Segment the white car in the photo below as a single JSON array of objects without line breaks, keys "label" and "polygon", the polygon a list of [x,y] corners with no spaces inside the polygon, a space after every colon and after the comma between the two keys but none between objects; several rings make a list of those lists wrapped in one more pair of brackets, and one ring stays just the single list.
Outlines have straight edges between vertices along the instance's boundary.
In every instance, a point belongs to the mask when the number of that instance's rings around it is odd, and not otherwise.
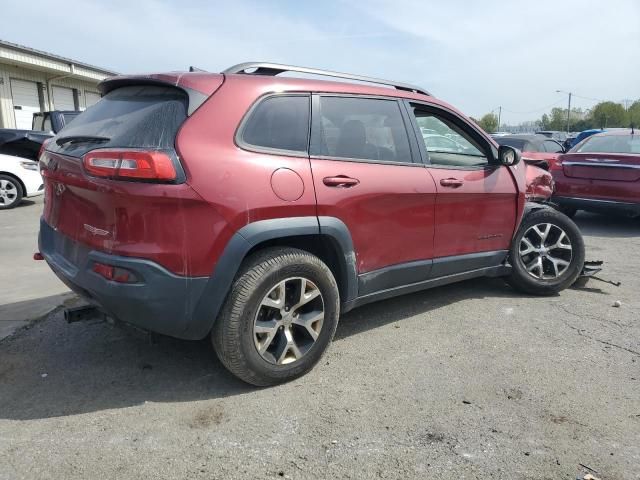
[{"label": "white car", "polygon": [[44,186],[42,178],[39,171],[39,167],[38,163],[32,160],[14,156],[0,154],[0,210],[13,208],[24,198],[40,195],[44,194]]}]

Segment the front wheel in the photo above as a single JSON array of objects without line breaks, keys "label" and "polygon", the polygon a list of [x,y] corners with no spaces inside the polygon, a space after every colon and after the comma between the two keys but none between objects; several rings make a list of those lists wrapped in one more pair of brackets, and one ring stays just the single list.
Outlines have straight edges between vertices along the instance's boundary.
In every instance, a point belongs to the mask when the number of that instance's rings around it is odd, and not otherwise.
[{"label": "front wheel", "polygon": [[286,382],[307,373],[319,361],[332,339],[338,323],[340,301],[337,284],[329,268],[317,257],[305,251],[289,248],[271,248],[263,251],[248,260],[234,283],[223,308],[211,334],[214,348],[221,362],[235,375],[246,382],[258,386],[266,386]]},{"label": "front wheel", "polygon": [[572,285],[580,274],[582,270],[585,256],[583,239],[580,231],[573,221],[563,214],[550,208],[545,208],[531,213],[525,217],[513,241],[509,255],[513,270],[507,280],[510,285],[525,293],[536,295],[552,295]]}]

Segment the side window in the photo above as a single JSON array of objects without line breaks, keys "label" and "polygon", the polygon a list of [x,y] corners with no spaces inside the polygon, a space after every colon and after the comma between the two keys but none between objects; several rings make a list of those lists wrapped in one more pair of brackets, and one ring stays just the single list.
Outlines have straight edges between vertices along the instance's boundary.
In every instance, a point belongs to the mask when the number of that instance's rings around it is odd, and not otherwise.
[{"label": "side window", "polygon": [[54,130],[53,129],[51,122],[51,118],[50,115],[46,115],[44,118],[43,126],[42,130],[46,132],[50,132]]},{"label": "side window", "polygon": [[254,107],[243,127],[240,135],[241,143],[261,148],[297,152],[306,152],[308,144],[309,116],[309,95],[277,95],[265,98]]},{"label": "side window", "polygon": [[546,152],[555,153],[563,153],[563,150],[561,146],[557,143],[553,141],[546,141],[545,140],[544,145]]},{"label": "side window", "polygon": [[408,138],[399,103],[394,100],[348,97],[340,97],[320,96],[319,101],[319,117],[314,119],[314,134],[312,144],[312,155],[368,160],[409,163],[412,161]]},{"label": "side window", "polygon": [[42,131],[44,130],[43,125],[43,116],[41,115],[37,115],[33,117],[33,130],[36,131]]},{"label": "side window", "polygon": [[438,166],[469,167],[485,167],[489,162],[486,154],[475,140],[459,126],[448,119],[429,110],[423,110],[418,107],[414,107],[414,112],[417,124],[431,164]]}]

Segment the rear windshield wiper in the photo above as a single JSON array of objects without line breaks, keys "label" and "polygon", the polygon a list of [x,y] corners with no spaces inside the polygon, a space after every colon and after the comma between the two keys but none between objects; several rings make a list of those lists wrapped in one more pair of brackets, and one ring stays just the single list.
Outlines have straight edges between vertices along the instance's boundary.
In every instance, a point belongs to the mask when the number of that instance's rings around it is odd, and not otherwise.
[{"label": "rear windshield wiper", "polygon": [[78,135],[74,136],[67,136],[56,139],[56,143],[59,147],[67,143],[95,143],[93,142],[102,143],[107,142],[111,139],[108,137],[97,136],[85,135]]}]

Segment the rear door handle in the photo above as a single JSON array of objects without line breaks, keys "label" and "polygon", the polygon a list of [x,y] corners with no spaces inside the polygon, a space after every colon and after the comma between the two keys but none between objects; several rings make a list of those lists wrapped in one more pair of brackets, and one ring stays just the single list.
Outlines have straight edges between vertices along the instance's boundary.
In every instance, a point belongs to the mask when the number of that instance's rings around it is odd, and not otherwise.
[{"label": "rear door handle", "polygon": [[323,178],[323,183],[327,186],[332,187],[343,188],[347,188],[352,187],[360,183],[358,179],[357,179],[342,175],[336,175],[338,176],[327,177]]},{"label": "rear door handle", "polygon": [[442,179],[440,180],[440,184],[445,187],[457,188],[463,185],[464,182],[462,180],[454,178],[445,178],[447,179]]}]

